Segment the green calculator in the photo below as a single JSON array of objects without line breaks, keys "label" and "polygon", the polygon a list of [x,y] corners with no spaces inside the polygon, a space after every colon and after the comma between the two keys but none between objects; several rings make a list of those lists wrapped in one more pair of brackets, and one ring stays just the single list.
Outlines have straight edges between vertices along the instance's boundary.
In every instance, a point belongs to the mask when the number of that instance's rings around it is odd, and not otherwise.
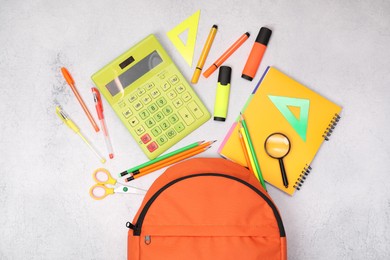
[{"label": "green calculator", "polygon": [[153,159],[165,151],[204,123],[210,118],[210,114],[204,105],[170,58],[154,35],[150,35],[143,40],[111,62],[93,75],[92,79],[98,88],[149,159]]}]

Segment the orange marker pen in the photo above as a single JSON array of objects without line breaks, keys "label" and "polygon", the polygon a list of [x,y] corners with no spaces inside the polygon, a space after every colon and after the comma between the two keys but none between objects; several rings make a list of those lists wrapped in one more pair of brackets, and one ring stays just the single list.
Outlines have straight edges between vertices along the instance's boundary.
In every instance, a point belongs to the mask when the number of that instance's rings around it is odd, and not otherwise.
[{"label": "orange marker pen", "polygon": [[250,36],[249,32],[246,32],[230,47],[222,54],[220,58],[211,65],[203,74],[203,76],[207,78],[220,66],[240,47],[249,37]]},{"label": "orange marker pen", "polygon": [[241,77],[250,81],[252,81],[255,76],[266,49],[272,32],[271,30],[265,27],[261,27],[261,28],[250,53],[242,73]]},{"label": "orange marker pen", "polygon": [[67,69],[64,66],[63,68],[62,66],[61,71],[66,81],[71,88],[76,97],[83,109],[89,120],[97,133],[100,129],[99,128],[91,114],[87,107],[82,98],[78,92],[75,86],[74,80]]}]

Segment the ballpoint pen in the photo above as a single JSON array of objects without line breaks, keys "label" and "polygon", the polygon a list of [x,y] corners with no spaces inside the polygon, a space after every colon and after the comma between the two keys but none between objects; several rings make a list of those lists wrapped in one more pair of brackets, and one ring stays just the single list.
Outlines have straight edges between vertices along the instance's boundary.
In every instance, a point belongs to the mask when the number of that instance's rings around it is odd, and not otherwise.
[{"label": "ballpoint pen", "polygon": [[103,111],[103,106],[100,93],[99,92],[97,88],[93,87],[91,89],[93,94],[95,105],[98,117],[99,121],[100,119],[101,126],[105,140],[109,155],[109,159],[113,159],[114,155],[112,145],[109,136],[107,127],[105,121]]},{"label": "ballpoint pen", "polygon": [[68,70],[64,67],[62,67],[61,70],[63,76],[75,95],[77,99],[82,107],[89,120],[94,128],[96,132],[99,132],[99,128],[91,114],[83,100],[76,88],[74,80]]},{"label": "ballpoint pen", "polygon": [[106,163],[106,159],[100,155],[98,151],[92,146],[86,137],[83,136],[78,127],[70,118],[65,112],[60,105],[56,106],[56,113],[61,120],[73,131],[81,137],[82,139],[94,153],[99,159],[102,163]]}]

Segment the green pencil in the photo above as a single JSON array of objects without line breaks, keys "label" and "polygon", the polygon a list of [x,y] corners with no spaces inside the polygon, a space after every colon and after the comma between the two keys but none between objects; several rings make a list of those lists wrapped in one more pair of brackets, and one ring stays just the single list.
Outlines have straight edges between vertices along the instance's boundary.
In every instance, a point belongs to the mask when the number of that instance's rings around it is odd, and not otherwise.
[{"label": "green pencil", "polygon": [[254,148],[249,132],[247,125],[243,116],[242,113],[240,113],[241,123],[244,129],[244,131],[248,140],[249,147],[250,149],[250,153],[252,154],[252,158],[256,168],[257,174],[261,184],[264,188],[266,191],[266,186],[260,168]]},{"label": "green pencil", "polygon": [[142,164],[129,169],[120,173],[118,177],[122,177],[128,174],[133,173],[138,173],[136,172],[140,169],[155,163],[185,151],[195,147],[203,143],[205,141],[201,141],[199,142],[195,142],[191,144],[184,147],[180,148],[165,155],[161,156],[149,161]]}]

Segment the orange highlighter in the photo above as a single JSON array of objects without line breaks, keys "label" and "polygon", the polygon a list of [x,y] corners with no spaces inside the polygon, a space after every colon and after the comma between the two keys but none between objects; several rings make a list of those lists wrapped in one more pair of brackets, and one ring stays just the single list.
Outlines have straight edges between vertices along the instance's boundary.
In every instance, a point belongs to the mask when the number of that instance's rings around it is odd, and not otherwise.
[{"label": "orange highlighter", "polygon": [[99,92],[97,88],[93,87],[91,89],[93,94],[95,105],[99,120],[100,120],[101,126],[105,140],[107,148],[109,154],[109,158],[113,160],[114,156],[112,145],[109,136],[107,127],[105,121],[103,111],[103,106],[100,93]]},{"label": "orange highlighter", "polygon": [[67,69],[64,66],[63,68],[62,66],[61,71],[66,81],[71,88],[76,97],[83,109],[89,120],[94,128],[96,132],[99,132],[99,128],[91,114],[87,107],[82,98],[76,89],[74,80]]},{"label": "orange highlighter", "polygon": [[221,55],[219,59],[212,64],[203,74],[203,76],[207,78],[220,66],[240,47],[249,37],[250,36],[249,32],[246,32],[230,47]]},{"label": "orange highlighter", "polygon": [[241,77],[250,81],[252,81],[255,76],[260,64],[268,44],[269,40],[271,36],[272,32],[271,30],[265,27],[261,27],[261,28],[250,53],[242,73]]}]

